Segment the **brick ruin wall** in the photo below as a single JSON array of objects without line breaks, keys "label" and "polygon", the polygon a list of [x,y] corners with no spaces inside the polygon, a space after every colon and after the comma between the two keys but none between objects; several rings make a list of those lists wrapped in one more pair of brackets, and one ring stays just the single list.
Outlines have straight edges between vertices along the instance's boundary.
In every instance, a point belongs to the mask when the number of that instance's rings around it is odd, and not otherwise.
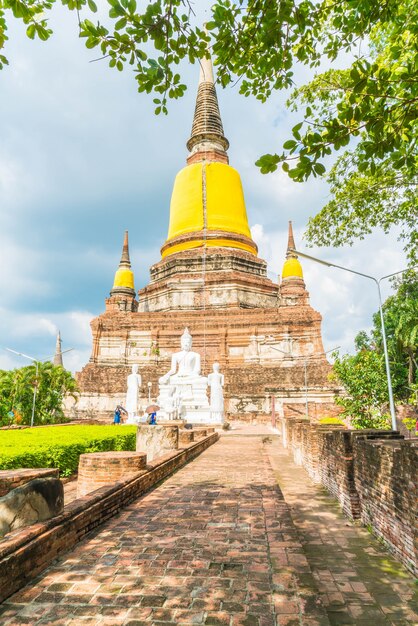
[{"label": "brick ruin wall", "polygon": [[296,463],[304,467],[314,482],[321,484],[337,499],[345,515],[352,520],[359,520],[379,538],[384,540],[391,552],[412,572],[416,575],[418,571],[418,506],[417,479],[418,439],[405,439],[396,431],[365,430],[361,431],[348,430],[344,427],[314,424],[305,419],[284,416],[279,421],[283,445],[288,448]]},{"label": "brick ruin wall", "polygon": [[[256,363],[234,364],[221,363],[221,370],[225,376],[225,386],[224,391],[226,419],[250,422],[272,423],[272,396],[276,399],[275,416],[304,416],[306,411],[305,402],[304,367],[298,363],[290,367],[275,365],[264,366]],[[71,413],[69,408],[66,413],[72,418],[97,418],[109,421],[113,418],[114,407],[119,403],[125,404],[126,379],[131,370],[130,366],[99,366],[89,362],[76,377],[83,393],[78,404]],[[334,394],[340,391],[331,387],[328,381],[329,364],[321,360],[315,361],[306,368],[309,382],[308,391],[309,414],[314,419],[338,414],[339,410],[334,403]],[[170,368],[169,360],[157,364],[141,366],[142,385],[139,398],[140,404],[148,404],[148,382],[152,383],[152,398],[156,398],[158,387],[158,379]],[[83,413],[83,396],[94,405],[93,411]],[[73,406],[73,401],[69,398],[69,407]]]},{"label": "brick ruin wall", "polygon": [[[271,422],[273,396],[276,400],[276,413],[303,415],[305,411],[305,375],[303,359],[307,358],[307,370],[309,409],[314,418],[334,414],[333,397],[339,390],[327,379],[331,368],[324,355],[321,334],[321,316],[306,303],[293,306],[279,306],[275,308],[240,309],[236,307],[207,310],[204,329],[201,311],[179,310],[172,314],[165,312],[124,312],[109,310],[92,321],[93,347],[90,362],[76,375],[81,393],[78,407],[66,406],[66,413],[73,418],[97,417],[110,420],[116,404],[124,403],[127,376],[133,363],[138,363],[143,382],[139,400],[147,403],[149,382],[152,386],[152,398],[158,396],[158,379],[169,370],[172,353],[180,350],[180,338],[186,325],[193,336],[193,349],[202,354],[202,375],[208,375],[214,361],[218,361],[225,376],[225,410],[227,419],[242,419],[249,421]],[[288,358],[280,352],[291,349],[294,357]]]}]

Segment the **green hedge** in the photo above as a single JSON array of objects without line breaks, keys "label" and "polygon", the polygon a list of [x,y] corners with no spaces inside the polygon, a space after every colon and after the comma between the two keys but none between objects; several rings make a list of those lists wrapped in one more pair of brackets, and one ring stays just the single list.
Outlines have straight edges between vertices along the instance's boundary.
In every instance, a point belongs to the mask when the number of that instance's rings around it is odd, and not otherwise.
[{"label": "green hedge", "polygon": [[0,469],[12,469],[42,467],[54,467],[60,469],[60,476],[69,476],[77,471],[80,454],[84,453],[117,450],[136,450],[136,426],[128,426],[70,425],[66,426],[37,427],[18,430],[6,430],[0,431]]}]

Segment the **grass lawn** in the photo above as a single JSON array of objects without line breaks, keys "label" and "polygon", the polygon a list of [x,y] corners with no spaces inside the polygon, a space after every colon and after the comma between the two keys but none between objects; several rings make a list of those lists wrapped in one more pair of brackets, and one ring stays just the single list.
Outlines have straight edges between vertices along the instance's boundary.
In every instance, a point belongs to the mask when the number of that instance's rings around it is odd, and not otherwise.
[{"label": "grass lawn", "polygon": [[41,467],[45,468],[52,467],[59,468],[61,476],[69,476],[77,471],[80,453],[116,450],[135,450],[136,444],[136,426],[90,425],[69,425],[67,426],[55,426],[28,428],[20,430],[0,430],[0,470]]}]

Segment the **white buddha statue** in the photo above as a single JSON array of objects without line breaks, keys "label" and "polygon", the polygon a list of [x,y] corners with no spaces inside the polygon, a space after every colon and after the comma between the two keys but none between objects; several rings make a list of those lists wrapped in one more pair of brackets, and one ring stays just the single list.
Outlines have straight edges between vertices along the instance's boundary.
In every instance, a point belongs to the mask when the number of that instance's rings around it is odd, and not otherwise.
[{"label": "white buddha statue", "polygon": [[223,422],[224,414],[224,398],[223,394],[224,376],[220,371],[220,365],[216,361],[213,365],[213,372],[208,375],[208,384],[210,388],[210,404],[211,420],[217,423],[219,422]]},{"label": "white buddha statue", "polygon": [[200,355],[197,353],[192,351],[192,337],[187,327],[184,332],[181,338],[181,346],[182,350],[173,354],[171,361],[171,367],[168,373],[161,377],[158,381],[162,384],[166,384],[170,381],[170,384],[184,383],[201,378],[200,374],[201,362]]},{"label": "white buddha statue", "polygon": [[137,415],[138,407],[138,393],[142,382],[140,374],[138,374],[138,365],[134,364],[132,367],[132,372],[127,378],[127,391],[125,405],[126,410],[128,414],[128,423],[134,423]]},{"label": "white buddha statue", "polygon": [[173,354],[171,360],[171,369],[159,379],[159,394],[158,403],[161,408],[161,417],[168,419],[181,418],[193,423],[210,423],[210,413],[207,392],[207,378],[201,375],[201,362],[200,355],[192,350],[192,336],[186,327],[181,338],[181,351]]}]

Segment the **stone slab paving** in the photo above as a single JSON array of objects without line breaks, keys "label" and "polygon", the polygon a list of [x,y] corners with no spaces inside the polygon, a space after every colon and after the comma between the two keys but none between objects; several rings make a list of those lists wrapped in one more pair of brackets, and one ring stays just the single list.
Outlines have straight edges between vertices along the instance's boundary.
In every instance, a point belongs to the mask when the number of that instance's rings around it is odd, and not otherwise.
[{"label": "stone slab paving", "polygon": [[303,468],[295,466],[287,452],[275,442],[267,447],[270,460],[286,501],[291,506],[291,514],[320,592],[322,600],[326,607],[328,617],[332,626],[349,624],[377,626],[418,624],[417,588],[412,577],[364,527],[350,522],[343,516],[337,503],[323,488],[313,483]]},{"label": "stone slab paving", "polygon": [[307,626],[326,626],[329,622],[320,603],[307,560],[303,554],[287,506],[277,485],[261,437],[237,437],[224,438],[191,463],[97,530],[25,588],[13,596],[0,607],[0,623],[5,626],[20,624],[101,624],[153,625],[196,624],[239,626],[291,626],[303,624]]},{"label": "stone slab paving", "polygon": [[217,427],[216,430],[223,436],[230,436],[243,435],[247,436],[264,435],[278,435],[278,430],[274,428],[268,423],[264,424],[260,423],[251,423],[239,421],[230,421],[230,430],[225,430],[221,427]]}]

